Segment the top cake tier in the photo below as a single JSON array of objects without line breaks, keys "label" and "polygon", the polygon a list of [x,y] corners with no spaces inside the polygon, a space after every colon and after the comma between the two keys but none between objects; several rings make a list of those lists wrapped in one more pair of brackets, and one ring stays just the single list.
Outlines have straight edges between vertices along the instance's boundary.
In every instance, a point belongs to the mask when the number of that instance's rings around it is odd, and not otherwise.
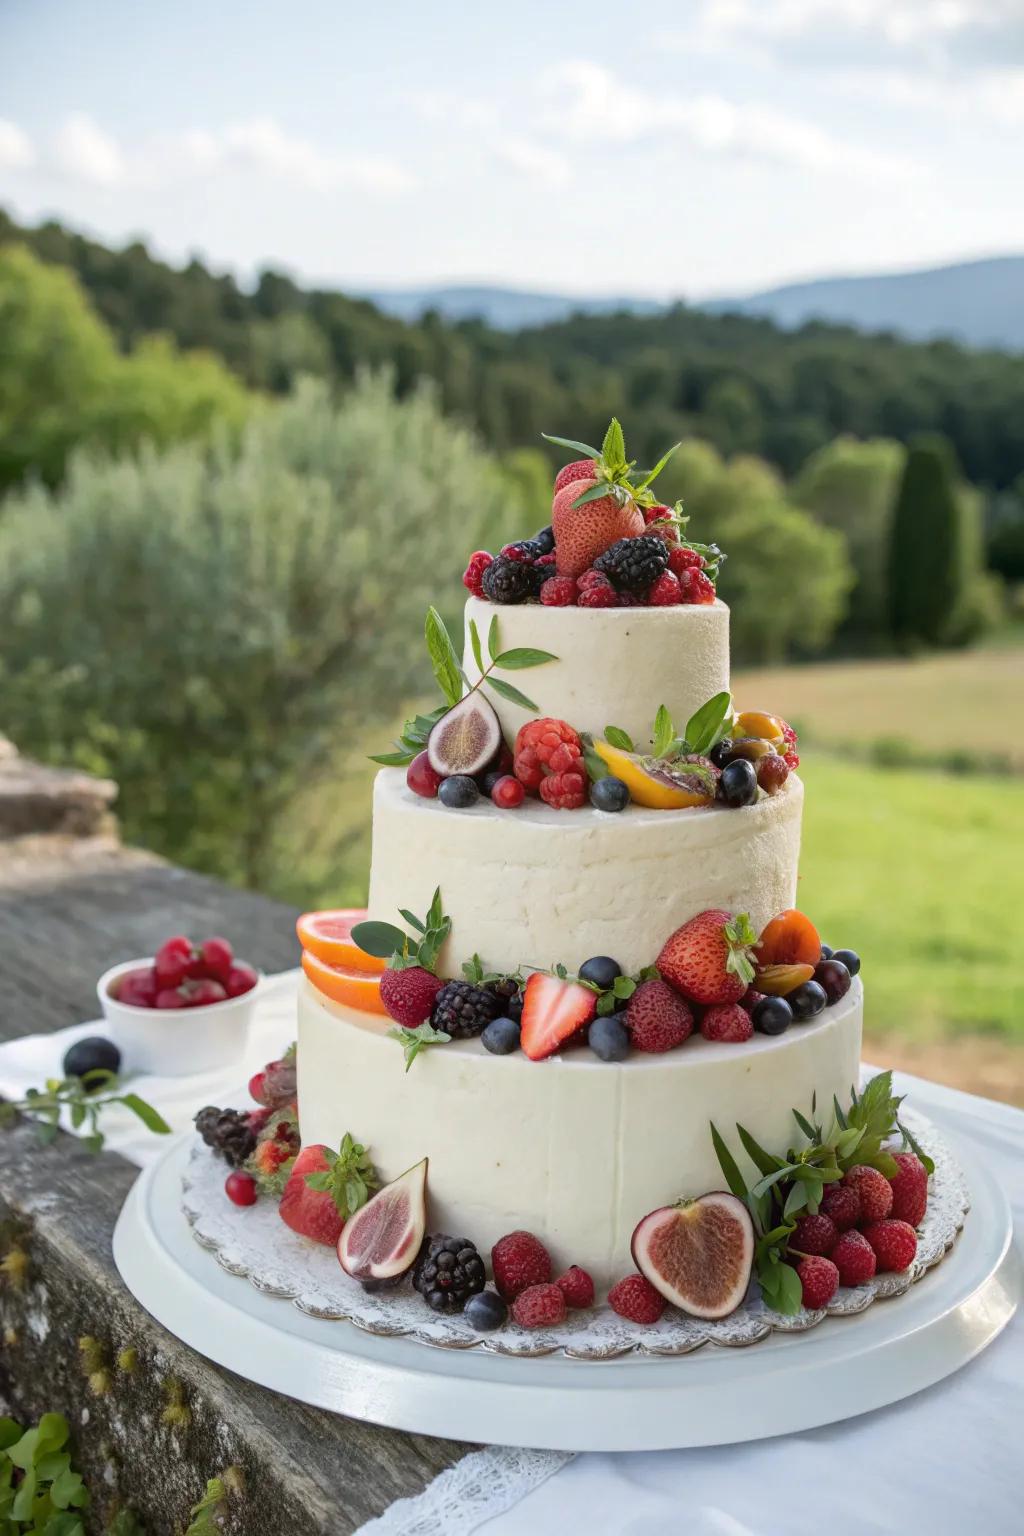
[{"label": "top cake tier", "polygon": [[[729,688],[729,609],[724,603],[648,608],[642,606],[598,611],[569,607],[495,605],[472,596],[466,603],[464,669],[472,684],[480,677],[470,641],[470,620],[475,621],[484,649],[491,620],[497,615],[500,649],[527,647],[545,650],[559,658],[511,677],[537,705],[539,715],[570,721],[576,730],[601,735],[609,723],[623,729],[639,744],[648,742],[657,708],[663,704],[681,726],[712,696]],[[498,714],[507,740],[513,742],[520,727],[535,715],[488,692],[488,699]]]}]

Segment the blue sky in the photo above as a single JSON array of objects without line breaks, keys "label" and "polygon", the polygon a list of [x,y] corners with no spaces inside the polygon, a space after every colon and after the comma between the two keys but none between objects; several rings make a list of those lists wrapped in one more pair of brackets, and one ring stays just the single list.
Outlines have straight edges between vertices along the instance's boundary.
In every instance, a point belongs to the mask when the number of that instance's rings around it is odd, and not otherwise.
[{"label": "blue sky", "polygon": [[796,276],[891,269],[1024,248],[1024,3],[1020,0],[595,0],[504,3],[318,0],[204,0],[3,0],[0,9],[0,202],[27,220],[53,214],[117,243],[140,234],[169,259],[199,255],[246,278],[265,263],[342,286],[396,286],[448,280],[481,280],[562,291],[698,296],[747,291]]}]

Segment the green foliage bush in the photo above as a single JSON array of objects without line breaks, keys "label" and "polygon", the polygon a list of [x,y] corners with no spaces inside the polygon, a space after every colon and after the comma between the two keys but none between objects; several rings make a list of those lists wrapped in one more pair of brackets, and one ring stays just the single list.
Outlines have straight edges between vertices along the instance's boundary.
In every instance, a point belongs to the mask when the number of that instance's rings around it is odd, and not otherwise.
[{"label": "green foliage bush", "polygon": [[357,728],[428,686],[429,671],[421,638],[425,609],[440,597],[458,612],[460,556],[476,544],[495,545],[531,526],[515,490],[467,432],[444,420],[431,390],[396,402],[390,377],[365,377],[337,404],[325,385],[307,381],[286,401],[255,414],[236,439],[223,432],[210,448],[191,443],[118,460],[77,454],[61,489],[31,488],[10,498],[0,524],[0,718],[25,752],[110,773],[122,786],[120,810],[127,836],[225,878],[267,886],[267,853],[275,821],[300,786]]},{"label": "green foliage bush", "polygon": [[79,442],[116,451],[148,440],[160,444],[207,433],[213,423],[239,423],[249,410],[251,398],[219,358],[206,354],[181,355],[167,338],[149,337],[126,357],[118,351],[108,330],[92,311],[72,274],[64,268],[46,265],[21,246],[0,247],[0,492],[32,471],[52,486],[61,479],[69,451]]}]

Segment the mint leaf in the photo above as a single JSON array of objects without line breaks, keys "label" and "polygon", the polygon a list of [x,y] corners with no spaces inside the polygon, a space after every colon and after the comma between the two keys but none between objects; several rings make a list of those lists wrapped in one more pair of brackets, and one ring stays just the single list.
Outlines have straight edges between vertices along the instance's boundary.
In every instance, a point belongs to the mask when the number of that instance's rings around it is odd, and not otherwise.
[{"label": "mint leaf", "polygon": [[564,447],[579,453],[584,458],[588,458],[595,461],[599,460],[602,456],[600,451],[584,443],[548,434],[543,432],[541,436],[547,441],[557,446]]},{"label": "mint leaf", "polygon": [[617,418],[613,417],[604,437],[601,456],[607,469],[611,471],[625,467],[626,461],[623,431]]},{"label": "mint leaf", "polygon": [[606,725],[604,734],[605,740],[613,747],[632,753],[635,749],[632,738],[623,730],[613,725]]},{"label": "mint leaf", "polygon": [[538,713],[538,705],[512,685],[493,676],[488,676],[487,683],[502,698],[532,713]]},{"label": "mint leaf", "polygon": [[471,645],[474,657],[478,671],[482,673],[484,669],[480,636],[476,623],[474,619],[470,619],[469,626]]},{"label": "mint leaf", "polygon": [[405,1069],[407,1073],[420,1051],[430,1046],[450,1042],[451,1036],[445,1032],[434,1029],[429,1023],[424,1023],[413,1029],[402,1026],[396,1026],[388,1030],[388,1037],[395,1039],[401,1043],[405,1054]]},{"label": "mint leaf", "polygon": [[428,610],[425,623],[425,634],[431,663],[438,686],[450,707],[459,702],[462,696],[462,675],[457,656],[450,636],[439,613],[432,605]]},{"label": "mint leaf", "polygon": [[342,1139],[338,1154],[325,1148],[325,1159],[329,1165],[328,1170],[305,1174],[305,1183],[313,1190],[330,1194],[340,1214],[347,1219],[365,1204],[371,1191],[379,1187],[379,1180],[367,1150],[363,1145],[356,1142],[347,1131]]},{"label": "mint leaf", "polygon": [[665,757],[669,751],[675,739],[675,730],[672,718],[666,707],[662,704],[658,708],[655,718],[653,732],[653,748],[654,756],[660,758]]},{"label": "mint leaf", "polygon": [[493,658],[493,664],[505,670],[517,670],[531,668],[550,661],[558,661],[558,657],[544,650],[524,647],[510,649]]}]

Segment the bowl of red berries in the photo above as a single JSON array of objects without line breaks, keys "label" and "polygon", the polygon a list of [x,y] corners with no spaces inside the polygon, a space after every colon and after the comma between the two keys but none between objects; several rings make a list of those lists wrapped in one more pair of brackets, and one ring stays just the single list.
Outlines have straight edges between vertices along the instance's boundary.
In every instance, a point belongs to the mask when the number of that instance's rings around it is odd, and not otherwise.
[{"label": "bowl of red berries", "polygon": [[99,980],[96,988],[112,1041],[120,1048],[126,1071],[182,1076],[214,1070],[243,1059],[254,1006],[261,979],[256,970],[236,957],[228,940],[215,936],[196,944],[182,934],[168,939],[153,958],[131,960],[110,968]]}]

